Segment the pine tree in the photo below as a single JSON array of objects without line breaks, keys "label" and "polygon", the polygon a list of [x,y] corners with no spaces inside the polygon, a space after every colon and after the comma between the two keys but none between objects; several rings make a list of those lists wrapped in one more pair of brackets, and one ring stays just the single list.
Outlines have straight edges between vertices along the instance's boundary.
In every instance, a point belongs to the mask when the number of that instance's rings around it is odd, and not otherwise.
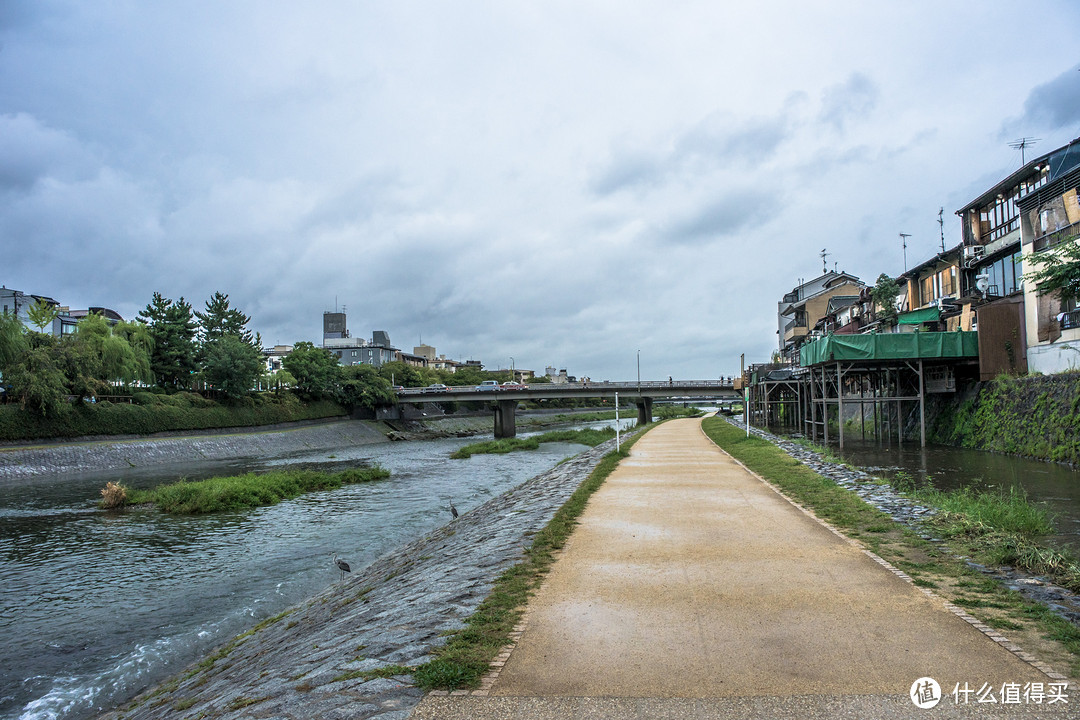
[{"label": "pine tree", "polygon": [[179,389],[187,386],[191,375],[196,369],[196,331],[198,327],[191,306],[183,297],[175,301],[164,297],[155,291],[151,303],[137,316],[147,324],[153,344],[150,367],[159,386],[168,389]]},{"label": "pine tree", "polygon": [[252,318],[239,310],[230,307],[228,295],[220,292],[215,292],[211,299],[205,302],[206,312],[195,312],[200,324],[199,338],[200,344],[204,349],[208,344],[227,335],[235,336],[247,344],[254,344],[254,339],[250,330],[246,327]]}]

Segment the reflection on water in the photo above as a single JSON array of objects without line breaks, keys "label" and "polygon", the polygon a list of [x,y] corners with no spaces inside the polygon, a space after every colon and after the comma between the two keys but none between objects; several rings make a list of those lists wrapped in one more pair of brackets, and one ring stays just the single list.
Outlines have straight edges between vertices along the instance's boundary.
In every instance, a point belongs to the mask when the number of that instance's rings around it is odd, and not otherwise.
[{"label": "reflection on water", "polygon": [[0,485],[0,718],[81,718],[109,707],[261,619],[277,613],[338,580],[330,552],[336,552],[358,569],[386,552],[450,521],[449,499],[464,513],[583,449],[579,445],[545,444],[537,451],[449,460],[450,452],[478,438],[371,445],[334,450],[334,460],[377,462],[392,472],[390,480],[309,494],[274,506],[239,512],[179,518],[143,508],[107,513],[96,509],[100,489],[111,479],[132,487],[149,487],[185,476],[193,479],[294,462],[325,462],[329,453],[316,453],[252,462],[212,463],[34,478]]},{"label": "reflection on water", "polygon": [[1043,503],[1054,516],[1058,534],[1053,540],[1080,552],[1080,471],[1065,465],[976,450],[943,446],[918,447],[917,443],[906,444],[902,449],[882,447],[873,442],[845,438],[845,447],[841,454],[845,461],[889,478],[895,477],[897,472],[904,472],[921,484],[925,483],[941,489],[952,489],[969,486],[986,489],[1022,489],[1032,501]]}]

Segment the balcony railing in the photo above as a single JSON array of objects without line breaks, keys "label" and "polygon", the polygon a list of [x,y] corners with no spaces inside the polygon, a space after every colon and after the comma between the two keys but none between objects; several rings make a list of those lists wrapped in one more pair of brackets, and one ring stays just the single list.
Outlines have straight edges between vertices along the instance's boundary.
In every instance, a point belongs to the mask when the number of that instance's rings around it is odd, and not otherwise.
[{"label": "balcony railing", "polygon": [[1080,328],[1080,309],[1074,309],[1074,310],[1064,313],[1061,318],[1061,330],[1072,329],[1076,329]]},{"label": "balcony railing", "polygon": [[1036,252],[1053,248],[1077,237],[1080,236],[1080,223],[1074,223],[1036,238],[1033,242],[1033,250]]}]

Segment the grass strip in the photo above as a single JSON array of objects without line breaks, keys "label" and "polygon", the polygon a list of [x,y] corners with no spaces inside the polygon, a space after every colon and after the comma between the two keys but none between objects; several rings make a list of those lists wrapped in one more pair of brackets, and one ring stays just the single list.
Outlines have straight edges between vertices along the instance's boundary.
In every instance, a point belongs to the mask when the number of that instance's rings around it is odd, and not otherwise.
[{"label": "grass strip", "polygon": [[[1049,575],[1065,587],[1077,588],[1069,579],[1076,570],[1076,563],[1054,550],[1039,547],[1035,539],[1046,527],[1047,519],[1022,496],[993,494],[983,497],[976,493],[942,493],[904,488],[903,492],[928,505],[948,505],[929,520],[935,534],[946,541],[941,545],[925,541],[914,529],[891,518],[845,488],[811,470],[773,444],[755,436],[747,438],[744,431],[717,417],[703,420],[703,430],[717,445],[803,506],[911,576],[916,585],[933,588],[934,592],[959,606],[988,625],[1010,631],[1023,645],[1053,664],[1067,665],[1073,678],[1080,677],[1080,628],[1053,612],[1046,605],[1025,599],[1021,594],[971,568],[962,558],[974,557],[989,565],[1009,564]],[[1009,507],[995,507],[998,501]]]},{"label": "grass strip", "polygon": [[260,474],[252,473],[237,476],[215,477],[199,481],[182,480],[147,490],[134,490],[110,483],[112,494],[122,496],[119,500],[114,496],[108,507],[119,507],[127,505],[152,504],[164,512],[175,514],[200,514],[225,511],[234,511],[275,504],[283,500],[294,498],[308,492],[340,488],[344,485],[376,481],[390,477],[390,472],[381,467],[352,468],[333,473],[310,470],[279,470]]},{"label": "grass strip", "polygon": [[447,643],[435,651],[435,659],[416,668],[413,677],[417,685],[426,689],[455,689],[476,687],[487,672],[491,661],[503,647],[510,643],[510,634],[519,622],[528,599],[539,586],[555,559],[555,553],[564,546],[592,494],[599,488],[623,458],[628,456],[630,447],[644,432],[624,440],[621,450],[608,452],[589,475],[543,529],[534,536],[533,542],[522,560],[502,573],[496,580],[491,593],[465,622],[465,627],[450,635]]},{"label": "grass strip", "polygon": [[449,456],[453,459],[465,459],[477,454],[503,454],[517,451],[538,449],[541,443],[562,442],[581,444],[594,447],[614,437],[616,431],[612,428],[597,429],[565,430],[552,431],[527,438],[507,438],[470,444],[462,447]]}]

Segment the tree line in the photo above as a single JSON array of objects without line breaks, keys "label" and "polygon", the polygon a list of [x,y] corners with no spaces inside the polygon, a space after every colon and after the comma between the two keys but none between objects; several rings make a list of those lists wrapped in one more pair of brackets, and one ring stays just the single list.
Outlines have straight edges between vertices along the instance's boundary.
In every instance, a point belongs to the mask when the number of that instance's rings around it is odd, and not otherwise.
[{"label": "tree line", "polygon": [[138,319],[110,324],[104,316],[92,312],[77,322],[75,332],[58,337],[44,331],[58,315],[58,308],[39,301],[28,309],[28,317],[37,330],[28,330],[13,313],[0,315],[0,375],[5,392],[25,409],[48,416],[60,413],[69,402],[96,400],[97,396],[127,395],[138,389],[153,388],[160,392],[178,392],[203,384],[225,399],[237,399],[249,393],[265,370],[259,336],[248,329],[249,316],[230,306],[228,295],[217,292],[206,302],[204,311],[196,311],[183,297],[174,301],[155,292],[149,304],[138,313]]},{"label": "tree line", "polygon": [[0,384],[9,400],[17,401],[24,409],[46,416],[55,416],[74,403],[150,390],[169,394],[199,389],[227,402],[237,402],[259,388],[291,392],[306,400],[331,400],[345,406],[374,408],[396,403],[395,386],[417,387],[439,382],[457,386],[477,385],[484,380],[510,380],[510,372],[487,372],[474,367],[462,367],[455,373],[392,362],[378,368],[368,365],[341,366],[334,354],[309,342],[297,342],[277,373],[267,373],[261,349],[261,338],[248,327],[252,317],[231,306],[228,295],[217,291],[199,311],[182,297],[174,301],[157,292],[135,320],[112,324],[102,315],[91,313],[77,322],[75,332],[57,337],[46,331],[58,315],[58,309],[40,300],[28,309],[29,320],[38,330],[28,330],[13,313],[0,314]]}]

